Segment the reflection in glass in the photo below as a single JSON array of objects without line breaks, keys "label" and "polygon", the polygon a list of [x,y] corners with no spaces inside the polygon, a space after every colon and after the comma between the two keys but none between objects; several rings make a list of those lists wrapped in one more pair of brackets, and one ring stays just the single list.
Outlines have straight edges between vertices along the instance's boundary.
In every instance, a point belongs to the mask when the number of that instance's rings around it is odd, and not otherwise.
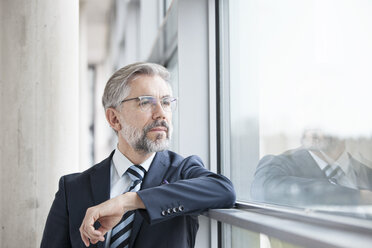
[{"label": "reflection in glass", "polygon": [[346,140],[335,136],[326,135],[318,130],[307,130],[303,135],[301,140],[302,146],[296,149],[290,150],[278,155],[268,155],[263,157],[259,162],[251,188],[252,199],[272,203],[278,203],[288,205],[303,206],[324,204],[339,205],[350,205],[372,203],[372,169],[358,160],[346,150]]},{"label": "reflection in glass", "polygon": [[224,14],[229,17],[220,25],[224,30],[220,33],[229,35],[221,37],[222,71],[221,93],[222,105],[222,148],[221,159],[224,173],[230,177],[234,184],[237,194],[237,199],[241,201],[256,201],[301,207],[309,206],[354,214],[362,207],[363,217],[372,215],[372,185],[372,116],[371,111],[372,69],[372,5],[367,1],[330,0],[318,1],[298,1],[286,0],[278,1],[238,0],[229,2]]}]

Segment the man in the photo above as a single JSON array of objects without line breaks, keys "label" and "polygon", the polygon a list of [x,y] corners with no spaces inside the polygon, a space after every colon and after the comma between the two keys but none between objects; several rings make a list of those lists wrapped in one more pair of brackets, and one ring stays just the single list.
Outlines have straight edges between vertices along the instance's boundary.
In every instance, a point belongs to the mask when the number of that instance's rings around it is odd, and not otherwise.
[{"label": "man", "polygon": [[118,136],[118,146],[108,158],[84,172],[65,176],[61,178],[57,192],[46,223],[41,247],[82,247],[86,246],[107,248],[126,247],[145,248],[158,247],[193,247],[198,226],[197,215],[210,208],[224,208],[233,206],[235,199],[234,189],[230,181],[222,175],[215,174],[205,169],[200,158],[193,156],[186,158],[167,150],[172,132],[172,113],[177,99],[173,97],[169,82],[169,72],[160,65],[148,63],[135,63],[127,66],[117,71],[109,80],[104,91],[103,100],[107,120]]},{"label": "man", "polygon": [[346,151],[345,140],[339,138],[334,136],[326,135],[318,130],[309,130],[304,132],[302,139],[302,147],[292,150],[286,152],[277,156],[272,155],[268,155],[262,158],[257,167],[251,189],[252,198],[256,200],[265,202],[296,206],[323,205],[354,205],[372,203],[372,169],[355,159]]}]

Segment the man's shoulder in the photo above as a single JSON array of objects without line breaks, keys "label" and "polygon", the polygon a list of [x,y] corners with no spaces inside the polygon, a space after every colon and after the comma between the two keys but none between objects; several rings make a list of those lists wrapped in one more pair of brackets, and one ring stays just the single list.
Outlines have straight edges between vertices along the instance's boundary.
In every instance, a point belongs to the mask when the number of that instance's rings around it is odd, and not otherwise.
[{"label": "man's shoulder", "polygon": [[315,163],[314,162],[310,155],[310,153],[305,149],[301,147],[296,149],[288,150],[278,155],[267,155],[262,158],[259,162],[258,167],[276,166],[288,168],[292,169],[296,169],[298,167],[304,167],[304,165],[307,165]]},{"label": "man's shoulder", "polygon": [[300,148],[292,149],[288,150],[278,155],[272,156],[281,160],[290,160],[295,162],[300,159],[300,160],[307,159],[310,157],[310,154],[308,150],[302,147],[298,147]]},{"label": "man's shoulder", "polygon": [[165,161],[170,163],[172,162],[181,161],[185,158],[184,157],[177,153],[173,151],[167,150],[163,150],[165,151],[157,152],[156,154],[156,158],[158,159],[165,160]]},{"label": "man's shoulder", "polygon": [[98,172],[102,172],[108,170],[109,170],[112,158],[113,153],[111,153],[109,157],[105,158],[105,159],[89,168],[82,172],[67,174],[62,177],[65,182],[68,183],[72,182],[85,180],[89,178],[91,174]]},{"label": "man's shoulder", "polygon": [[163,150],[165,151],[159,152],[157,154],[157,158],[155,159],[158,159],[172,166],[177,166],[183,164],[191,163],[195,163],[203,165],[202,159],[199,156],[195,155],[191,155],[187,157],[185,157],[175,152],[168,150]]}]

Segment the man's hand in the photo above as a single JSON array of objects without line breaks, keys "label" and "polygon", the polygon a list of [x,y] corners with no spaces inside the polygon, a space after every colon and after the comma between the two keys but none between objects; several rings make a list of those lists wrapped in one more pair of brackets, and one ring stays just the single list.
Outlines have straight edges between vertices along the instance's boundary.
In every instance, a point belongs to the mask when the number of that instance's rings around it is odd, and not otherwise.
[{"label": "man's hand", "polygon": [[[88,247],[90,243],[95,244],[99,241],[104,241],[104,235],[116,225],[119,223],[123,215],[128,211],[138,209],[144,209],[145,207],[142,201],[139,197],[136,192],[128,192],[111,199],[104,202],[98,205],[87,209],[86,214],[79,230],[84,244]],[[97,220],[101,225],[99,229],[95,230],[94,224]]]}]

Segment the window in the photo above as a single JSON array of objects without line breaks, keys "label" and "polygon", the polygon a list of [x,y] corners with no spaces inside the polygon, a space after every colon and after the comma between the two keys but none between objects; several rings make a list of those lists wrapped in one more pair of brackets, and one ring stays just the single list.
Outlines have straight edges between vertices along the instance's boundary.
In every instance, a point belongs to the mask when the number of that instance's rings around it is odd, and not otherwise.
[{"label": "window", "polygon": [[277,248],[281,247],[286,248],[301,248],[301,247],[288,242],[283,241],[279,239],[245,229],[234,226],[233,225],[223,224],[223,230],[229,230],[229,235],[225,235],[222,245],[225,247],[241,248],[252,247],[268,247]]},{"label": "window", "polygon": [[333,0],[321,1],[242,1],[221,1],[221,36],[221,103],[222,160],[223,170],[234,182],[239,200],[307,208],[336,213],[353,214],[357,217],[369,218],[368,208],[363,209],[362,204],[370,204],[372,200],[372,118],[370,113],[372,85],[372,75],[370,71],[372,64],[372,20],[370,16],[372,5],[367,1],[337,1]]}]

